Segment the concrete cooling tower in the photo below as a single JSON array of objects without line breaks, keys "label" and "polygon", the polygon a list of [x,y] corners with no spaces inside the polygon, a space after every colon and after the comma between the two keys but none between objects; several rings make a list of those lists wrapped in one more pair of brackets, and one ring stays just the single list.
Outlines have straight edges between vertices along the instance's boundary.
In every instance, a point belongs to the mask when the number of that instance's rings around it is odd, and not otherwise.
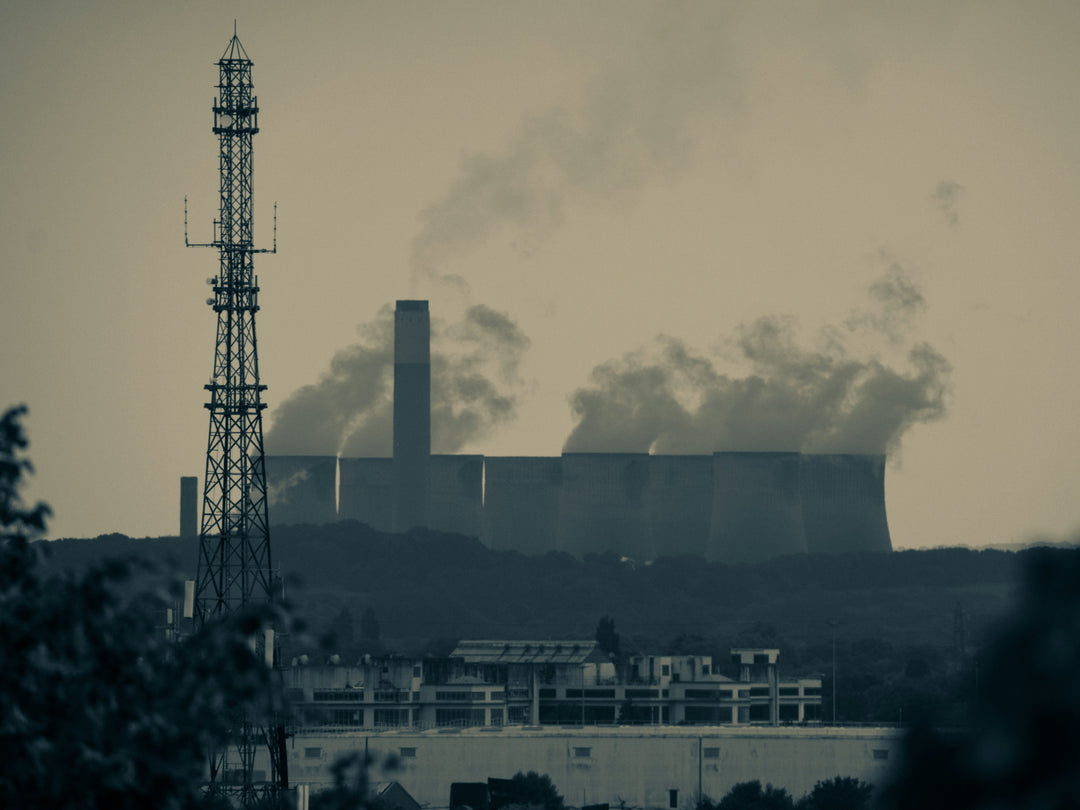
[{"label": "concrete cooling tower", "polygon": [[393,523],[395,531],[402,532],[416,526],[428,526],[431,433],[430,428],[430,324],[428,302],[424,300],[398,300],[395,312],[393,425]]},{"label": "concrete cooling tower", "polygon": [[275,525],[328,523],[336,520],[336,485],[337,459],[333,456],[265,456],[270,525]]},{"label": "concrete cooling tower", "polygon": [[428,526],[435,531],[452,532],[477,537],[481,536],[483,517],[483,486],[484,458],[479,455],[434,455],[430,461],[430,493]]},{"label": "concrete cooling tower", "polygon": [[558,549],[581,557],[591,552],[613,551],[620,555],[644,562],[655,556],[650,529],[648,487],[649,483],[649,455],[644,453],[564,453],[562,457],[563,480],[560,498],[560,531]]},{"label": "concrete cooling tower", "polygon": [[483,543],[492,549],[512,549],[528,555],[539,554],[555,548],[559,534],[559,509],[562,480],[562,459],[558,457],[486,457],[485,462]]},{"label": "concrete cooling tower", "polygon": [[808,552],[839,553],[861,551],[887,552],[892,550],[886,514],[884,483],[885,459],[884,455],[806,455],[801,458],[800,483],[802,498],[802,514]]},{"label": "concrete cooling tower", "polygon": [[687,456],[655,455],[649,457],[649,487],[648,491],[650,526],[656,556],[673,556],[687,554],[704,556],[708,542],[712,512],[712,486],[713,456]]},{"label": "concrete cooling tower", "polygon": [[393,458],[340,458],[339,465],[338,519],[354,519],[366,524],[379,531],[393,532]]},{"label": "concrete cooling tower", "polygon": [[756,562],[787,554],[806,553],[807,547],[803,525],[800,489],[800,455],[796,453],[721,452],[713,455],[713,488],[711,528],[706,556],[708,560],[729,563]]}]

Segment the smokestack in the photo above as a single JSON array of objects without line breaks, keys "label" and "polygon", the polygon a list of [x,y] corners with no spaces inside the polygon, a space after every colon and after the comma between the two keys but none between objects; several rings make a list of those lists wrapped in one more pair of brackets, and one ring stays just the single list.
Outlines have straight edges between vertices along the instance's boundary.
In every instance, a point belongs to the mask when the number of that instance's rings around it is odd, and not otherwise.
[{"label": "smokestack", "polygon": [[393,507],[394,531],[401,532],[413,527],[427,525],[430,483],[431,409],[430,322],[428,300],[397,300],[395,312],[393,434]]},{"label": "smokestack", "polygon": [[180,538],[192,538],[198,535],[198,513],[197,494],[198,486],[196,477],[183,476],[180,480]]}]

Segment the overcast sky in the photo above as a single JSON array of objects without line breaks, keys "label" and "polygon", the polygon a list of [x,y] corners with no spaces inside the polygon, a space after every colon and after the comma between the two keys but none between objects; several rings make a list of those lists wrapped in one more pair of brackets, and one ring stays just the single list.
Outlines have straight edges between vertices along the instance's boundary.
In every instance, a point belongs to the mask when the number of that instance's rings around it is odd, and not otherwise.
[{"label": "overcast sky", "polygon": [[[629,413],[627,449],[698,451],[698,440],[743,449],[760,434],[803,450],[879,442],[888,450],[887,509],[895,547],[993,543],[1071,535],[1080,525],[1080,410],[1077,236],[1080,219],[1080,4],[1025,2],[875,3],[856,2],[22,3],[0,3],[0,266],[5,314],[0,324],[3,405],[26,401],[35,476],[27,494],[54,506],[51,536],[176,534],[180,475],[203,475],[214,326],[205,279],[217,272],[215,252],[184,249],[183,199],[189,195],[192,240],[208,241],[217,202],[217,143],[210,126],[217,66],[237,18],[239,36],[253,61],[261,130],[255,139],[256,239],[269,248],[277,199],[279,254],[255,257],[262,290],[257,322],[268,431],[296,391],[324,380],[333,360],[377,349],[384,308],[398,298],[427,297],[444,339],[448,373],[484,367],[505,402],[451,442],[453,449],[497,455],[557,455],[565,446],[613,449],[623,436],[593,433]],[[837,416],[785,425],[828,391]],[[481,349],[500,330],[514,337],[510,359]],[[747,398],[756,380],[777,398]],[[276,449],[305,440],[279,430]]]}]

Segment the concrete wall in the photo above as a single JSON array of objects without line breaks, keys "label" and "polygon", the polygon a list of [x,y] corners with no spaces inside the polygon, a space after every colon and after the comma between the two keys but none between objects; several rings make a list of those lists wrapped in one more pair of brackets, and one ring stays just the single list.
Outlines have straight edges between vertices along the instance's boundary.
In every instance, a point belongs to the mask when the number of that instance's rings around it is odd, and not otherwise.
[{"label": "concrete wall", "polygon": [[643,562],[656,556],[650,530],[649,477],[649,455],[642,453],[565,453],[562,457],[562,487],[560,495],[560,516],[559,549],[581,557],[588,553],[611,551]]},{"label": "concrete wall", "polygon": [[711,456],[676,456],[655,455],[649,457],[649,505],[650,527],[656,556],[671,556],[686,554],[704,556],[708,542],[712,510],[712,470],[713,460]]},{"label": "concrete wall", "polygon": [[484,457],[479,455],[433,455],[430,460],[430,494],[428,527],[437,531],[454,532],[475,537],[481,537],[483,522],[483,489]]},{"label": "concrete wall", "polygon": [[839,553],[858,551],[888,552],[892,549],[886,514],[884,481],[885,459],[884,455],[805,455],[800,460],[800,485],[802,496],[802,513],[807,545],[809,552]]},{"label": "concrete wall", "polygon": [[900,734],[893,729],[860,729],[671,727],[641,730],[631,728],[527,729],[481,730],[406,732],[340,736],[299,734],[288,741],[289,775],[294,784],[311,784],[313,791],[330,783],[329,767],[340,753],[366,750],[379,762],[389,755],[399,756],[401,768],[392,775],[422,806],[446,807],[451,782],[481,782],[490,777],[509,778],[519,771],[547,774],[570,807],[599,803],[650,810],[669,808],[670,791],[677,790],[676,805],[683,810],[692,810],[699,793],[718,801],[737,783],[756,779],[788,790],[796,799],[809,792],[817,781],[840,775],[854,777],[881,786],[899,754]]},{"label": "concrete wall", "polygon": [[803,526],[800,493],[800,454],[794,453],[722,452],[713,455],[713,483],[712,516],[707,559],[727,563],[755,562],[786,554],[805,553],[807,548]]},{"label": "concrete wall", "polygon": [[393,490],[393,460],[389,458],[340,458],[339,465],[338,519],[355,519],[379,531],[391,532],[393,528],[393,512],[392,508]]},{"label": "concrete wall", "polygon": [[483,542],[491,549],[513,549],[525,554],[540,554],[556,548],[558,543],[559,504],[562,479],[562,459],[558,457],[485,457],[485,465]]},{"label": "concrete wall", "polygon": [[330,523],[336,520],[336,485],[337,459],[333,456],[265,456],[270,525]]},{"label": "concrete wall", "polygon": [[200,530],[198,518],[199,511],[198,506],[198,478],[185,476],[180,478],[180,538],[191,538],[197,536]]},{"label": "concrete wall", "polygon": [[393,494],[394,531],[406,531],[412,527],[428,525],[430,481],[430,325],[427,301],[402,300],[397,302],[395,317],[393,428],[394,487]]}]

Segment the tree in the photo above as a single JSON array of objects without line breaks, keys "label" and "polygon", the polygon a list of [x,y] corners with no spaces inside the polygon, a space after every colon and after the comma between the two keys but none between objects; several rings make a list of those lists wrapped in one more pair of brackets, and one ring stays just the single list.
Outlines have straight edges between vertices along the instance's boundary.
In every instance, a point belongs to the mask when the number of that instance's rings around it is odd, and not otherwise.
[{"label": "tree", "polygon": [[518,772],[512,778],[509,793],[510,803],[543,808],[543,810],[564,810],[564,799],[558,792],[550,777],[546,774],[541,775],[534,771],[526,773]]},{"label": "tree", "polygon": [[775,788],[769,783],[763,789],[759,780],[754,780],[749,782],[737,783],[715,806],[715,810],[794,810],[794,801],[788,792],[781,788]]},{"label": "tree", "polygon": [[82,575],[48,575],[41,570],[42,544],[30,540],[45,529],[48,506],[24,507],[18,494],[22,476],[31,466],[20,454],[28,445],[19,421],[26,408],[10,408],[0,419],[0,663],[0,757],[5,775],[0,781],[0,807],[192,808],[205,805],[200,789],[207,753],[227,742],[237,717],[283,709],[272,686],[271,672],[252,652],[247,641],[272,619],[282,627],[286,618],[268,608],[246,611],[217,624],[209,624],[181,644],[167,641],[162,622],[171,599],[168,593],[141,594],[129,599],[121,594],[137,565],[130,561],[105,561]]},{"label": "tree", "polygon": [[601,651],[618,656],[620,640],[619,635],[615,629],[615,622],[613,618],[609,616],[603,616],[599,621],[596,630],[596,640]]},{"label": "tree", "polygon": [[941,732],[930,722],[916,727],[907,735],[894,782],[884,789],[881,806],[895,810],[944,808],[1025,807],[1080,807],[1080,695],[1075,674],[1080,670],[1080,555],[1069,549],[1043,549],[1026,554],[1026,581],[1018,605],[987,650],[979,654],[979,691],[964,729]]},{"label": "tree", "polygon": [[853,777],[842,777],[838,775],[831,779],[817,782],[811,792],[798,802],[798,810],[866,810],[870,805],[870,800],[874,790],[873,786]]},{"label": "tree", "polygon": [[375,642],[379,641],[381,633],[380,626],[374,610],[369,604],[361,615],[361,638],[366,641]]}]

